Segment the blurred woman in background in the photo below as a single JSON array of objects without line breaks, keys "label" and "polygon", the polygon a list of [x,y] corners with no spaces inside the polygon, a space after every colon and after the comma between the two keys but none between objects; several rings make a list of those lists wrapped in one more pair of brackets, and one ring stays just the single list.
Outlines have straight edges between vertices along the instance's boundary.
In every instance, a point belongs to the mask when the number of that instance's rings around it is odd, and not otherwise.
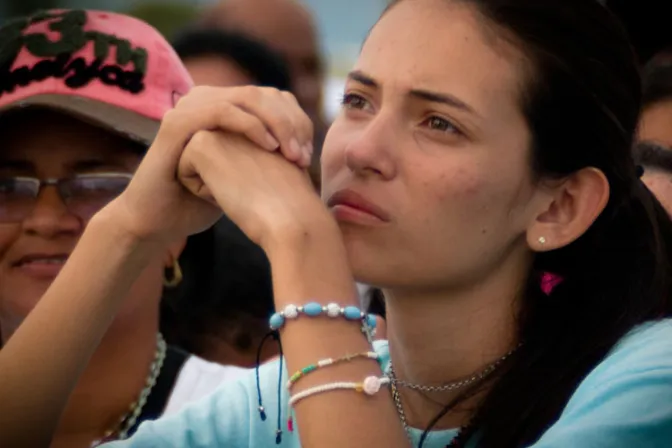
[{"label": "blurred woman in background", "polygon": [[[1,48],[15,48],[0,75],[0,135],[4,136],[0,156],[0,319],[2,342],[6,344],[39,302],[73,251],[93,215],[124,191],[155,134],[162,116],[193,86],[190,77],[169,44],[149,25],[127,16],[97,11],[63,11],[42,13],[0,27]],[[51,448],[87,448],[109,440],[127,438],[143,422],[171,413],[214,389],[222,382],[241,373],[242,369],[212,364],[192,356],[166,342],[159,328],[159,301],[180,286],[186,295],[193,294],[181,284],[184,278],[178,259],[187,239],[173,241],[141,268],[132,287],[120,294],[124,305],[101,340],[72,392],[51,441]],[[113,43],[108,54],[101,58],[91,41],[84,41],[80,49],[73,38],[83,31]],[[50,345],[50,356],[68,358],[68,348],[56,344]],[[71,50],[54,58],[46,39],[60,43],[62,50]],[[72,310],[71,322],[87,322],[85,310]],[[3,416],[17,410],[14,404],[3,401]],[[69,286],[74,292],[85,280],[86,272],[82,271],[80,279]],[[59,74],[58,65],[68,65],[67,76]],[[0,439],[1,446],[25,446]],[[49,374],[39,380],[49,382]],[[61,329],[68,334],[69,325]]]}]

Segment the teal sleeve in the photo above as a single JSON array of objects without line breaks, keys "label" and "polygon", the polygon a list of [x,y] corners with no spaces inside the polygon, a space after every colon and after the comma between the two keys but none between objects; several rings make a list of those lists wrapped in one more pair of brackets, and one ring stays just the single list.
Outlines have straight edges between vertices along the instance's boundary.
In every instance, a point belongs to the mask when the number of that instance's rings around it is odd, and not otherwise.
[{"label": "teal sleeve", "polygon": [[[106,444],[104,448],[243,448],[247,447],[262,448],[299,448],[300,444],[297,430],[288,431],[287,426],[288,411],[286,382],[287,378],[286,371],[280,372],[279,363],[275,360],[260,367],[260,385],[267,417],[263,422],[259,415],[255,373],[253,369],[241,378],[225,383],[208,396],[189,405],[175,414],[152,421],[143,423],[132,437],[126,440]],[[276,444],[276,432],[279,420],[283,431],[281,444]],[[281,396],[278,398],[278,385],[281,385]]]},{"label": "teal sleeve", "polygon": [[598,367],[586,377],[572,397],[559,420],[542,437],[532,448],[668,448],[672,447],[672,324],[669,320],[647,326],[626,337]]},{"label": "teal sleeve", "polygon": [[243,381],[232,381],[223,385],[208,396],[187,406],[178,413],[152,421],[144,422],[133,436],[127,440],[114,442],[104,445],[107,448],[203,448],[226,447],[249,447],[250,425],[250,414],[248,392]]}]

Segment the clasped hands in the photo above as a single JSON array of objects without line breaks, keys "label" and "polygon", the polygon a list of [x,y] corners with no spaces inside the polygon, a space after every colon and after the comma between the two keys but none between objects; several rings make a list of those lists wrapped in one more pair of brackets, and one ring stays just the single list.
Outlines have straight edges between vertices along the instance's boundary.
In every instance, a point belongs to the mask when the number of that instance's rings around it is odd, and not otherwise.
[{"label": "clasped hands", "polygon": [[156,138],[137,170],[127,189],[102,212],[120,228],[139,239],[159,241],[166,244],[204,230],[214,224],[223,212],[231,219],[255,242],[265,249],[284,237],[299,234],[314,223],[328,219],[329,214],[315,193],[305,169],[312,157],[313,125],[292,95],[275,89],[247,86],[230,88],[196,87],[165,115]]}]

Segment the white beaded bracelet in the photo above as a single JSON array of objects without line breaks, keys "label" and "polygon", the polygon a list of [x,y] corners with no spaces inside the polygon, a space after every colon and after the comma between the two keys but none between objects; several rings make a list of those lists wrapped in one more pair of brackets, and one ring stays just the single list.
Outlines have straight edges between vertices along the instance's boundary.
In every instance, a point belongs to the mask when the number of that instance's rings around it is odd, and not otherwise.
[{"label": "white beaded bracelet", "polygon": [[374,376],[369,376],[362,382],[336,382],[310,388],[299,392],[290,398],[289,402],[289,406],[293,406],[298,402],[313,395],[336,390],[351,390],[371,396],[376,394],[380,390],[381,386],[391,383],[389,377],[384,376],[379,378]]}]

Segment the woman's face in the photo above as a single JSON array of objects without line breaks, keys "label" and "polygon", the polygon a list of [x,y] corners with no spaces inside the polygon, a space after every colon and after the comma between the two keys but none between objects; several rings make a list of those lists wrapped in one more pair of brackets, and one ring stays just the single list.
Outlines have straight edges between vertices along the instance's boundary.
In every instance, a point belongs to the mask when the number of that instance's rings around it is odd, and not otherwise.
[{"label": "woman's face", "polygon": [[[446,288],[463,286],[482,279],[514,254],[528,254],[524,234],[535,216],[530,205],[537,190],[531,180],[529,144],[531,137],[520,107],[523,61],[517,50],[495,36],[469,7],[444,0],[428,0],[420,2],[403,1],[388,12],[372,31],[347,82],[343,109],[327,135],[322,161],[324,197],[339,222],[355,275],[362,282],[384,287]],[[378,218],[360,210],[368,206],[363,201],[372,203]]]},{"label": "woman's face", "polygon": [[[21,216],[7,212],[16,208],[17,200],[11,205],[13,191],[18,191],[18,187],[10,189],[3,183],[1,210],[4,218],[0,224],[0,326],[5,340],[13,332],[36,304],[54,279],[81,236],[90,214],[102,203],[89,200],[76,203],[73,198],[68,207],[56,186],[43,186],[31,207],[22,207]],[[101,173],[133,173],[140,160],[140,155],[133,151],[130,143],[105,131],[59,114],[42,111],[32,111],[6,120],[2,127],[3,143],[0,153],[0,178],[65,179],[80,175],[97,175]],[[163,260],[157,260],[142,276],[134,287],[121,315],[142,309],[144,301],[157,308],[162,285]],[[100,262],[105,262],[103,253]],[[21,200],[22,204],[32,202]]]}]

